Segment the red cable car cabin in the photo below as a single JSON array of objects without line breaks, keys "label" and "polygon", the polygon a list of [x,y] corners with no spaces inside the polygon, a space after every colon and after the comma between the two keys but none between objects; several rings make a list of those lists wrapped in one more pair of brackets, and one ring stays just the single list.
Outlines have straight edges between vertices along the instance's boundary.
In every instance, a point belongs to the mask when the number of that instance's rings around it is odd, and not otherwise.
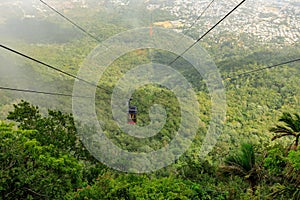
[{"label": "red cable car cabin", "polygon": [[137,107],[135,106],[130,106],[129,104],[128,117],[128,124],[133,124],[134,126],[137,122]]}]

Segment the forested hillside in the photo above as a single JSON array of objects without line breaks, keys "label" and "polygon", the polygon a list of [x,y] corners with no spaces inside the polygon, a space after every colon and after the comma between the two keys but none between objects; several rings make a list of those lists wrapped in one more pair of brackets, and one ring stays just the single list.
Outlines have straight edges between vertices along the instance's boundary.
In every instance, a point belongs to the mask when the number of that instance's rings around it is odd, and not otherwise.
[{"label": "forested hillside", "polygon": [[[166,87],[159,84],[146,84],[134,91],[131,104],[138,106],[137,127],[145,127],[152,123],[151,109],[153,105],[160,105],[164,108],[166,117],[164,125],[153,137],[137,138],[123,131],[113,116],[111,98],[115,88],[125,75],[136,67],[151,63],[170,64],[187,80],[195,92],[199,107],[196,117],[199,121],[196,135],[187,151],[172,164],[151,173],[131,173],[118,171],[106,165],[95,158],[84,141],[78,130],[77,122],[72,113],[74,79],[38,63],[3,49],[0,50],[0,192],[0,199],[175,199],[296,199],[300,199],[300,152],[299,148],[300,128],[300,62],[295,62],[274,67],[274,65],[300,58],[300,42],[292,44],[258,42],[242,35],[238,36],[225,31],[218,38],[208,37],[200,41],[201,46],[214,62],[221,76],[226,95],[226,115],[220,136],[214,148],[203,159],[200,152],[212,119],[212,96],[204,78],[195,70],[190,62],[164,49],[143,48],[128,52],[114,60],[106,69],[98,83],[95,95],[95,112],[105,134],[116,146],[129,152],[141,152],[148,153],[165,147],[175,138],[182,121],[181,105],[177,96]],[[118,4],[118,1],[105,1],[101,4],[95,1],[91,1],[84,5],[57,4],[62,12],[96,38],[91,37],[57,15],[50,10],[36,9],[30,16],[13,14],[6,4],[1,5],[0,9],[5,15],[0,14],[0,36],[3,44],[67,73],[75,76],[99,44],[114,36],[139,27],[147,27],[152,36],[159,27],[154,23],[178,20],[176,16],[167,10],[151,9],[141,6],[138,10]],[[186,33],[194,39],[199,38],[199,31],[192,29]],[[187,111],[192,113],[194,106],[186,105]],[[153,122],[153,127],[159,127],[159,122]],[[129,161],[125,157],[122,164],[126,165]],[[186,27],[175,27],[177,32]],[[252,73],[246,73],[257,69],[263,69]],[[138,167],[142,163],[132,163]],[[93,130],[84,130],[92,134]]]}]

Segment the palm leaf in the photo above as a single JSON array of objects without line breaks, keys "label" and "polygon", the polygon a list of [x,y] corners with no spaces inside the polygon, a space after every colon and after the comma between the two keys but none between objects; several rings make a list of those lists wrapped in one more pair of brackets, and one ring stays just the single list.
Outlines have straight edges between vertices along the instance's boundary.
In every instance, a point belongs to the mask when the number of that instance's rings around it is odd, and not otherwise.
[{"label": "palm leaf", "polygon": [[245,173],[240,167],[231,165],[227,165],[225,166],[221,166],[222,173],[225,174],[232,174],[241,176],[242,177],[247,175]]},{"label": "palm leaf", "polygon": [[[279,120],[279,121],[284,123],[284,125],[276,125],[276,126],[269,129],[272,132],[276,133],[280,133],[280,134],[275,136],[271,139],[272,141],[279,138],[287,136],[292,136],[296,137],[296,142],[297,140],[297,136],[300,132],[300,115],[296,113],[292,115],[292,114],[285,112],[281,117]],[[296,143],[297,145],[297,142]]]},{"label": "palm leaf", "polygon": [[295,136],[295,134],[287,133],[285,134],[277,135],[275,136],[271,139],[272,141],[279,138],[286,136],[292,136],[290,135]]},{"label": "palm leaf", "polygon": [[300,130],[300,116],[296,113],[294,113],[295,120],[294,124],[295,122],[295,125],[297,128],[296,132],[299,132]]},{"label": "palm leaf", "polygon": [[[224,161],[228,168],[228,169],[232,169],[237,170],[237,171],[240,175],[241,173],[245,175],[251,171],[255,164],[255,156],[253,146],[250,144],[242,144],[241,148],[241,152],[239,154],[235,155],[228,156]],[[234,170],[233,173],[235,173]]]},{"label": "palm leaf", "polygon": [[300,117],[296,115],[298,114],[295,114],[296,119],[294,119],[292,115],[290,113],[286,113],[286,111],[279,120],[279,121],[284,122],[286,126],[291,128],[293,131],[298,132],[300,131],[300,123],[298,119],[296,118]]},{"label": "palm leaf", "polygon": [[269,129],[271,132],[278,133],[291,133],[291,135],[294,131],[291,129],[287,127],[279,125],[276,125],[276,127],[273,127]]}]

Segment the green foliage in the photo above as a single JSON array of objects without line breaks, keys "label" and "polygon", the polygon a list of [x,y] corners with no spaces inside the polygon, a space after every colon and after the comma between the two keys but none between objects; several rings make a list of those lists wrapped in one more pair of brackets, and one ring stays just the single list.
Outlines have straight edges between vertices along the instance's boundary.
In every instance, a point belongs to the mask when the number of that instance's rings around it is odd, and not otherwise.
[{"label": "green foliage", "polygon": [[19,128],[26,130],[36,130],[34,137],[37,141],[43,145],[54,145],[60,151],[70,152],[73,151],[77,154],[81,154],[80,149],[79,141],[76,135],[76,130],[74,122],[72,115],[64,114],[60,111],[48,110],[48,117],[42,117],[37,106],[30,105],[27,101],[21,101],[20,103],[14,106],[14,111],[9,112],[8,119],[13,120],[19,123]]},{"label": "green foliage", "polygon": [[300,154],[299,147],[297,151],[290,151],[288,155],[288,160],[292,165],[294,169],[299,170],[300,170]]},{"label": "green foliage", "polygon": [[[274,139],[290,135],[295,138],[294,142],[298,145],[299,131],[299,115],[290,113],[300,113],[299,69],[296,64],[271,69],[241,77],[235,80],[224,80],[227,96],[227,112],[225,129],[213,151],[208,156],[208,161],[199,160],[198,153],[210,121],[211,100],[205,84],[193,67],[182,59],[178,59],[172,66],[183,75],[193,85],[199,100],[201,125],[191,149],[172,165],[152,174],[139,176],[112,172],[102,174],[109,169],[94,159],[83,146],[76,133],[72,116],[56,110],[49,110],[47,116],[42,115],[39,108],[24,101],[14,107],[14,111],[9,114],[8,118],[16,122],[20,129],[6,124],[0,124],[1,199],[62,199],[67,194],[67,199],[271,199],[299,199],[299,151],[295,148],[286,155],[283,149],[277,146],[265,149],[270,142],[270,134],[266,129],[273,125],[281,114],[280,125],[276,126]],[[64,22],[57,21],[55,17],[49,17],[38,22],[25,20],[21,25],[19,20],[8,21],[5,28],[10,22],[22,26],[31,26],[33,30],[27,30],[20,36],[20,27],[14,27],[13,34],[21,37],[10,42],[18,49],[70,73],[76,74],[78,68],[89,53],[98,44],[87,37],[77,34]],[[112,105],[100,100],[111,96],[101,90],[96,96],[97,113],[100,120],[105,122],[104,129],[108,137],[124,150],[149,152],[161,148],[171,141],[180,123],[180,107],[175,96],[169,91],[157,85],[149,85],[136,90],[133,103],[139,107],[138,125],[144,126],[150,123],[149,110],[153,104],[162,104],[166,109],[168,118],[164,127],[156,137],[138,140],[123,133],[114,122],[110,110]],[[299,45],[282,49],[265,47],[254,43],[241,34],[242,41],[238,45],[233,36],[224,33],[223,37],[208,39],[202,43],[213,58],[224,77],[278,63],[299,54]],[[150,11],[144,8],[136,10],[117,8],[118,13],[114,12],[109,6],[99,7],[99,0],[87,13],[78,8],[66,11],[69,16],[102,41],[113,35],[131,28],[149,23]],[[35,78],[40,82],[34,83],[45,91],[57,91],[70,94],[74,82],[30,62],[21,65],[16,69],[22,76],[16,77],[15,71],[11,70],[8,77],[6,73],[16,61],[14,57],[11,62],[5,62],[0,79],[5,86],[13,78],[21,86]],[[100,80],[101,85],[111,91],[120,78],[132,68],[152,61],[162,64],[169,64],[177,55],[162,50],[141,49],[122,56],[109,66]],[[55,99],[54,97],[34,96],[31,101],[45,102],[43,106],[59,108],[61,110],[71,110],[70,98]],[[21,41],[39,26],[48,25],[54,29],[31,40],[32,45]],[[0,95],[1,112],[8,109],[18,96],[1,90]],[[167,12],[156,9],[153,13],[154,21],[161,21],[175,19]],[[235,149],[243,140],[253,144],[257,147],[255,153],[252,145],[242,145],[241,151]],[[216,172],[220,168],[232,176],[219,176]],[[225,159],[226,166],[219,165],[231,150],[232,154]],[[247,190],[249,183],[256,188],[255,192]],[[278,141],[285,147],[287,140],[282,139]],[[261,160],[264,164],[264,169],[259,166]],[[268,172],[259,177],[265,168]],[[197,39],[199,33],[195,31],[194,35]],[[140,22],[136,23],[135,18],[139,18]],[[7,57],[3,55],[2,62]]]},{"label": "green foliage", "polygon": [[295,138],[294,144],[295,142],[295,148],[297,148],[299,143],[300,133],[300,116],[296,113],[293,115],[285,111],[279,120],[279,121],[285,123],[282,125],[276,125],[276,127],[271,128],[270,131],[275,133],[278,134],[271,139],[273,140],[287,136],[291,136]]},{"label": "green foliage", "polygon": [[97,160],[93,158],[83,145],[80,139],[77,135],[76,126],[75,128],[74,120],[71,114],[65,114],[60,111],[52,110],[48,110],[48,116],[43,116],[41,115],[38,107],[31,105],[27,102],[22,100],[19,104],[15,105],[13,111],[9,112],[8,119],[13,120],[19,123],[19,128],[26,130],[35,130],[35,134],[29,137],[38,141],[41,145],[54,146],[54,149],[58,154],[62,152],[73,155],[75,157],[79,160],[84,161],[86,170],[84,172],[85,177],[90,181],[94,178],[97,177],[101,170],[105,168],[102,164],[100,164]]},{"label": "green foliage", "polygon": [[255,165],[255,157],[253,145],[249,144],[242,144],[241,147],[241,152],[235,155],[228,156],[225,160],[225,164],[229,167],[232,167],[235,172],[233,172],[241,175],[245,175],[249,173],[253,168]]},{"label": "green foliage", "polygon": [[208,178],[205,176],[209,176],[212,180],[209,181],[213,181],[216,175],[216,167],[211,164],[206,160],[201,160],[196,152],[186,152],[185,154],[181,156],[174,166],[175,169],[172,170],[176,171],[177,176],[181,178],[186,180],[197,181],[202,180]]},{"label": "green foliage", "polygon": [[22,100],[18,105],[13,105],[14,107],[14,111],[9,113],[9,114],[7,117],[7,119],[13,120],[20,123],[19,126],[22,129],[33,130],[37,123],[41,118],[41,115],[40,115],[38,107],[31,105],[27,102]]},{"label": "green foliage", "polygon": [[240,154],[227,157],[225,161],[225,164],[230,165],[239,166],[243,168],[243,171],[248,172],[254,167],[255,163],[255,157],[253,145],[249,144],[242,144],[241,146],[241,150]]},{"label": "green foliage", "polygon": [[225,165],[221,167],[221,169],[222,173],[227,174],[227,173],[240,176],[241,177],[248,181],[249,181],[252,190],[254,190],[259,180],[260,174],[260,168],[258,164],[255,160],[256,160],[255,155],[254,148],[252,144],[245,143],[241,145],[241,147],[240,152],[237,153],[233,155],[229,155],[224,161]]},{"label": "green foliage", "polygon": [[226,194],[222,192],[215,189],[204,186],[199,185],[199,184],[172,177],[158,178],[150,178],[146,176],[140,175],[121,175],[117,177],[113,177],[112,174],[105,174],[98,178],[94,185],[85,187],[80,189],[79,188],[77,192],[68,194],[68,199],[137,199],[175,199],[220,199],[226,199]]},{"label": "green foliage", "polygon": [[273,187],[273,191],[269,196],[270,198],[283,199],[289,199],[294,200],[300,199],[300,187],[292,186],[288,186],[276,183]]},{"label": "green foliage", "polygon": [[286,161],[283,149],[279,147],[275,147],[269,150],[267,155],[265,159],[264,160],[264,167],[266,167],[270,174],[275,175],[277,175],[281,173],[285,167],[286,165]]},{"label": "green foliage", "polygon": [[54,145],[41,145],[37,140],[33,138],[36,134],[36,131],[15,130],[12,126],[0,122],[0,154],[1,172],[0,191],[2,199],[61,199],[65,193],[71,191],[81,184],[83,167],[73,156],[63,153],[58,153]]},{"label": "green foliage", "polygon": [[268,155],[265,160],[264,166],[267,168],[270,173],[269,178],[268,176],[270,182],[275,184],[271,186],[271,190],[269,194],[270,197],[275,197],[279,199],[299,199],[300,195],[300,171],[299,166],[300,160],[299,151],[291,150],[287,155],[282,148],[275,147],[268,151]]}]

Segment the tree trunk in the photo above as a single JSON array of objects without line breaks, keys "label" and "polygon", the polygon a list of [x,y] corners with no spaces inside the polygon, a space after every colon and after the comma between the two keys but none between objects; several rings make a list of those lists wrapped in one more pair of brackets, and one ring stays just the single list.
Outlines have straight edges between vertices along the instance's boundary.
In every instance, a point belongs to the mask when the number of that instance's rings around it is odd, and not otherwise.
[{"label": "tree trunk", "polygon": [[250,177],[248,180],[250,184],[251,192],[252,190],[252,195],[254,195],[256,190],[256,181],[254,177]]}]

